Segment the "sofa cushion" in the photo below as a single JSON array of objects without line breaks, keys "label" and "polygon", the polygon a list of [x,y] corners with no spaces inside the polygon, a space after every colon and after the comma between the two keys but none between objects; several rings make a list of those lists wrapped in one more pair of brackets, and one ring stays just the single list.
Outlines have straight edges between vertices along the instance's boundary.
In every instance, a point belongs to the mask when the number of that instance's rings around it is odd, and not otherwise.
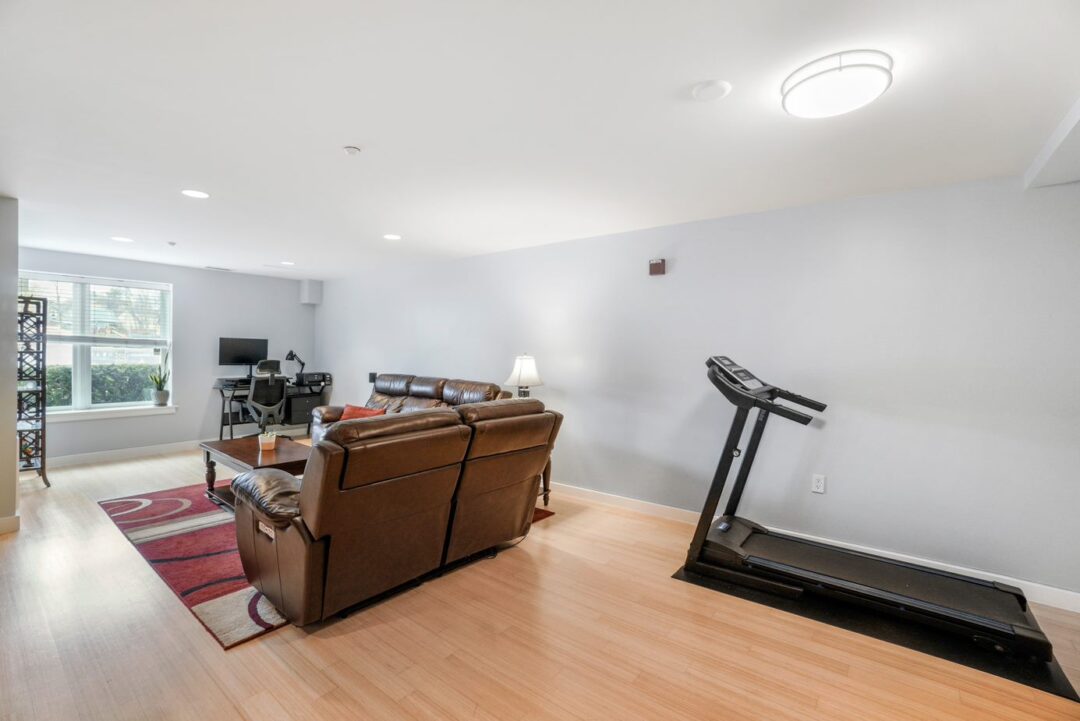
[{"label": "sofa cushion", "polygon": [[473,423],[479,421],[538,413],[544,412],[545,408],[544,404],[539,400],[530,398],[516,398],[490,401],[460,405],[456,409],[466,423]]},{"label": "sofa cushion", "polygon": [[460,416],[451,409],[433,409],[406,414],[397,414],[335,423],[325,434],[324,439],[346,447],[354,443],[374,438],[426,430],[461,424]]},{"label": "sofa cushion", "polygon": [[439,400],[441,401],[444,386],[447,380],[443,378],[421,377],[414,377],[410,383],[408,395],[414,397]]},{"label": "sofa cushion", "polygon": [[508,399],[460,406],[454,408],[467,424],[473,428],[474,436],[467,457],[474,459],[492,455],[508,453],[549,445],[555,429],[556,414],[545,411],[544,405],[540,401],[532,399]]},{"label": "sofa cushion", "polygon": [[445,402],[432,398],[427,398],[412,396],[406,396],[400,406],[399,412],[412,412],[435,408],[444,408],[449,407]]},{"label": "sofa cushion", "polygon": [[386,412],[385,408],[369,408],[347,404],[344,408],[339,420],[351,420],[361,418],[366,418],[384,415]]},{"label": "sofa cushion", "polygon": [[495,400],[501,391],[500,387],[494,384],[455,379],[447,381],[443,388],[442,400],[451,406]]},{"label": "sofa cushion", "polygon": [[377,409],[383,409],[388,413],[395,413],[399,412],[406,396],[402,395],[390,395],[375,391],[371,395],[366,404],[366,408]]},{"label": "sofa cushion", "polygon": [[414,376],[405,374],[394,374],[382,373],[377,375],[374,387],[374,392],[387,395],[398,396],[409,395],[409,388]]}]

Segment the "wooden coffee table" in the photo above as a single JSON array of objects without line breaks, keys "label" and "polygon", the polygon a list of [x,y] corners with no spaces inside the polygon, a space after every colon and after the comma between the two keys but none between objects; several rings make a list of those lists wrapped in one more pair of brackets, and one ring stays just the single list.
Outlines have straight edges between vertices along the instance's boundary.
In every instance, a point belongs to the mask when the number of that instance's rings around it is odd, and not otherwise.
[{"label": "wooden coffee table", "polygon": [[235,497],[230,487],[217,489],[215,487],[217,461],[240,472],[264,468],[275,468],[297,475],[302,473],[311,451],[309,446],[295,442],[288,438],[278,436],[276,443],[276,449],[269,451],[260,451],[257,437],[202,442],[200,446],[204,453],[206,467],[205,478],[207,486],[206,497],[215,503],[230,510],[234,510]]}]

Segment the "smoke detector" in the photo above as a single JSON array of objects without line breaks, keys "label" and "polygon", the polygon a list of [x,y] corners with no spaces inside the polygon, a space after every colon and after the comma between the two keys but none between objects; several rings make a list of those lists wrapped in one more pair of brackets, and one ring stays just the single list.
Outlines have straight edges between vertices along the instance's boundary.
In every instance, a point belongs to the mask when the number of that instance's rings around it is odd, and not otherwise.
[{"label": "smoke detector", "polygon": [[699,102],[710,102],[722,99],[728,96],[732,92],[733,88],[731,82],[715,79],[700,82],[691,87],[690,94],[693,99]]}]

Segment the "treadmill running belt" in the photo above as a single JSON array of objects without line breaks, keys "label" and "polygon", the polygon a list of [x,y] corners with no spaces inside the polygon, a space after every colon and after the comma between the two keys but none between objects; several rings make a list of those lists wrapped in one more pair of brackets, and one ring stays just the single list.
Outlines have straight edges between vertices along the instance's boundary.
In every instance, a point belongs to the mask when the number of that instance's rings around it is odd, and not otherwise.
[{"label": "treadmill running belt", "polygon": [[744,542],[743,549],[751,558],[747,561],[752,563],[754,557],[800,569],[811,569],[816,573],[990,619],[1006,624],[1024,627],[1031,627],[1030,618],[1012,594],[995,588],[925,571],[831,547],[827,547],[793,538],[771,534],[753,533]]}]

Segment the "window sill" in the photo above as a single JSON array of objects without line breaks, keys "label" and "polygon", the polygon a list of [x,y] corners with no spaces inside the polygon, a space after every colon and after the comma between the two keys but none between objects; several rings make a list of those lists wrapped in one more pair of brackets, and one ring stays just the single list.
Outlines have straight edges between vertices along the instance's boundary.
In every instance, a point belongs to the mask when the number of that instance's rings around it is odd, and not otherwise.
[{"label": "window sill", "polygon": [[46,423],[60,423],[133,417],[174,414],[178,407],[174,405],[166,406],[141,406],[64,411],[46,412]]}]

